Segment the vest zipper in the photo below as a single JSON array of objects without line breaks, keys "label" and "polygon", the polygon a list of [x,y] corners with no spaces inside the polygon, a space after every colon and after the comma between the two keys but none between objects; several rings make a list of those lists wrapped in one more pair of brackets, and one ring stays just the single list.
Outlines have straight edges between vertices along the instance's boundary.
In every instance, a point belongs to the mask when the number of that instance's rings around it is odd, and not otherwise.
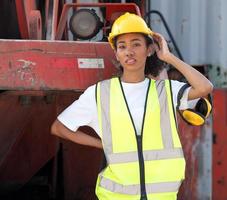
[{"label": "vest zipper", "polygon": [[144,160],[142,148],[142,136],[138,135],[136,137],[137,141],[138,153],[139,164],[140,174],[140,185],[141,195],[140,200],[147,200],[146,188],[145,183],[145,173]]}]

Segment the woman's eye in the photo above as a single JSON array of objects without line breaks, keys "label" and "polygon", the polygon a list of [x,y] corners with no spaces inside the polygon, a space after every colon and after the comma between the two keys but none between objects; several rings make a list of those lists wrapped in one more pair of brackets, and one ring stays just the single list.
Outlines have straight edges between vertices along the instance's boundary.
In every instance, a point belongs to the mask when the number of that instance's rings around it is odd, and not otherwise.
[{"label": "woman's eye", "polygon": [[134,47],[138,47],[142,45],[139,43],[134,43],[133,45]]},{"label": "woman's eye", "polygon": [[120,45],[116,48],[120,49],[124,49],[126,47],[124,45]]}]

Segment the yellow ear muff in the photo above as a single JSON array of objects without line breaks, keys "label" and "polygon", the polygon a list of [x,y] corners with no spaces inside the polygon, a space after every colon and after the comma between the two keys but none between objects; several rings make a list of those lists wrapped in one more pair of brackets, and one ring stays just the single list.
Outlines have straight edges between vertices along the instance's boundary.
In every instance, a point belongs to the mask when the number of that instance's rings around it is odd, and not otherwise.
[{"label": "yellow ear muff", "polygon": [[191,109],[186,109],[188,110],[184,110],[182,113],[182,117],[183,115],[184,120],[192,125],[198,126],[204,124],[205,121],[204,116],[199,113],[198,113]]},{"label": "yellow ear muff", "polygon": [[196,104],[197,105],[193,108],[195,109],[187,109],[183,111],[179,110],[180,103],[180,99],[181,99],[184,92],[190,85],[186,84],[182,86],[178,94],[177,101],[177,109],[182,118],[188,123],[192,125],[198,126],[204,124],[206,119],[210,114],[212,109],[212,103],[210,94],[208,95],[208,99],[206,98],[200,98]]}]

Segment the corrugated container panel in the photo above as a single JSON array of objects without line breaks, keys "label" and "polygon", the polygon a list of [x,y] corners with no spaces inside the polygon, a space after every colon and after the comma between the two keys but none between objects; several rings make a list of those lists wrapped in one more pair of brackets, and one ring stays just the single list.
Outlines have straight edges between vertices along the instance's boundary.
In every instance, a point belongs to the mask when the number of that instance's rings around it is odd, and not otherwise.
[{"label": "corrugated container panel", "polygon": [[[227,47],[226,49],[227,41],[227,1],[225,0],[155,0],[150,0],[151,8],[149,9],[160,11],[163,15],[169,26],[185,61],[193,65],[198,65],[211,64],[212,77],[215,79],[219,78],[219,82],[222,82],[222,86],[226,84],[227,74]],[[167,39],[169,38],[161,21],[157,15],[153,14],[151,16],[151,25],[154,30],[165,35]],[[220,72],[218,68],[218,67],[220,67]]]}]

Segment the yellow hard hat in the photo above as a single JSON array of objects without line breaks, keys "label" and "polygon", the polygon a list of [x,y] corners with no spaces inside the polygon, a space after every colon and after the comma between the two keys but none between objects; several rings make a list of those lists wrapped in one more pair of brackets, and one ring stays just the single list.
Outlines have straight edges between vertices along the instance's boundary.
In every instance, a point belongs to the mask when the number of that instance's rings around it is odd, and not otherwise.
[{"label": "yellow hard hat", "polygon": [[135,14],[129,13],[128,12],[124,14],[117,18],[113,24],[111,31],[111,32],[109,35],[108,40],[112,48],[114,49],[114,38],[119,35],[127,33],[141,33],[145,34],[149,36],[152,36],[153,32],[151,30],[147,25],[145,21],[139,16]]}]

